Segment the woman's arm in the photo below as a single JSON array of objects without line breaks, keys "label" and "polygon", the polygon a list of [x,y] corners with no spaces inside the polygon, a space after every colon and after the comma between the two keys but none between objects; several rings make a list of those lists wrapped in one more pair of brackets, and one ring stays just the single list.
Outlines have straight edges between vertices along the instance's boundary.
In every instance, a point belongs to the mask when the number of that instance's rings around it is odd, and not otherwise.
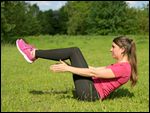
[{"label": "woman's arm", "polygon": [[100,68],[91,68],[93,67],[87,68],[79,68],[70,66],[66,64],[62,61],[59,62],[62,64],[56,64],[51,66],[50,69],[55,72],[69,72],[80,75],[80,76],[91,77],[107,78],[114,78],[115,76],[111,70],[112,69],[104,68],[106,67]]},{"label": "woman's arm", "polygon": [[95,67],[89,66],[89,69],[97,69],[98,70],[107,68],[105,66],[103,67]]}]

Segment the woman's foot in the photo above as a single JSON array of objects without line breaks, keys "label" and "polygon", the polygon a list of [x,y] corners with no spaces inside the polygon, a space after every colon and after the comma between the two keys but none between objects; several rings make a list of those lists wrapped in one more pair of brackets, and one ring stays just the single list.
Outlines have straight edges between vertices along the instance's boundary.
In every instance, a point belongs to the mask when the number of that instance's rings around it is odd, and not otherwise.
[{"label": "woman's foot", "polygon": [[36,60],[35,53],[36,48],[35,48],[32,46],[28,44],[22,39],[19,39],[16,41],[16,45],[20,53],[23,55],[27,62],[32,63]]}]

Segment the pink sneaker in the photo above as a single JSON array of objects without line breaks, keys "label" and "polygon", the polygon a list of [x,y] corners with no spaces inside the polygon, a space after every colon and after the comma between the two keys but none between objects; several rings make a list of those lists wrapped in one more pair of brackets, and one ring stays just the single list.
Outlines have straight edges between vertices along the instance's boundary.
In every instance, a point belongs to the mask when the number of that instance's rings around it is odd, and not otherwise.
[{"label": "pink sneaker", "polygon": [[24,57],[27,61],[27,62],[32,63],[36,60],[35,56],[34,58],[33,55],[31,54],[32,52],[35,48],[32,46],[26,43],[25,43],[23,39],[18,39],[16,42],[17,47],[20,52]]},{"label": "pink sneaker", "polygon": [[20,42],[21,40],[21,43],[25,45],[34,49],[36,49],[34,46],[29,44],[22,39],[18,39]]}]

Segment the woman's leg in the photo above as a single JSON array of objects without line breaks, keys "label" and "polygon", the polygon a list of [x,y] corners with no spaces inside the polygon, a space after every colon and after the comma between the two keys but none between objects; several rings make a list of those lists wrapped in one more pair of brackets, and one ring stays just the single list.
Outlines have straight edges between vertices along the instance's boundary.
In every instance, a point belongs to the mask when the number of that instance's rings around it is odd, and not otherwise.
[{"label": "woman's leg", "polygon": [[[46,59],[59,61],[61,58],[61,60],[65,60],[70,59],[71,63],[71,66],[83,68],[88,68],[88,66],[79,48],[75,47],[73,47],[71,48],[56,49],[50,50],[36,50],[35,53],[35,57],[38,58],[42,58]],[[73,74],[73,78],[75,86],[75,90],[77,98],[81,100],[84,100],[93,101],[97,99],[99,99],[98,93],[97,92],[94,86],[93,81],[91,77],[83,77],[79,75]]]}]

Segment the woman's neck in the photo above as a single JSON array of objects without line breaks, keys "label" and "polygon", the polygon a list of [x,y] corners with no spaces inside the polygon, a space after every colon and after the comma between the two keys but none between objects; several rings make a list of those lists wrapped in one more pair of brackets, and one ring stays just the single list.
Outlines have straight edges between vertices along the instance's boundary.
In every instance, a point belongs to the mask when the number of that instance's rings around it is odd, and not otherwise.
[{"label": "woman's neck", "polygon": [[119,59],[117,59],[117,63],[124,62],[129,62],[128,59],[128,58],[129,57],[125,56]]}]

